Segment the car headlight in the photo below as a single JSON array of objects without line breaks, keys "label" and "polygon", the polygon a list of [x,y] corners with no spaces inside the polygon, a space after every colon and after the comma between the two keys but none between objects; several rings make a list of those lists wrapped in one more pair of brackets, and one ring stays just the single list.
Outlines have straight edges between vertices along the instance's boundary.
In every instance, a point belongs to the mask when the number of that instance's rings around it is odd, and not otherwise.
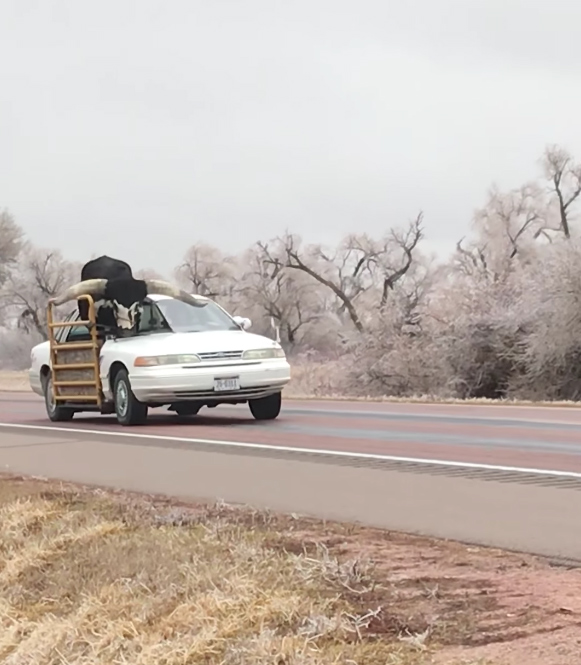
[{"label": "car headlight", "polygon": [[177,354],[175,355],[153,356],[144,356],[135,358],[134,362],[134,366],[139,367],[150,367],[172,365],[180,365],[200,363],[201,361],[200,357],[194,354],[183,355]]},{"label": "car headlight", "polygon": [[285,353],[283,349],[279,347],[271,347],[273,348],[258,349],[248,350],[243,353],[242,358],[246,360],[258,360],[278,358],[285,358]]}]

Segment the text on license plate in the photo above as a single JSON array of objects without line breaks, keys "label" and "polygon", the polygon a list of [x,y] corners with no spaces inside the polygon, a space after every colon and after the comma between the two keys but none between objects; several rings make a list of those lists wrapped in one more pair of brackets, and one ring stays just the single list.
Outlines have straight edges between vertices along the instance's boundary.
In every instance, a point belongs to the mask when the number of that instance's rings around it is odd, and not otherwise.
[{"label": "text on license plate", "polygon": [[231,391],[240,389],[239,381],[239,377],[233,377],[231,378],[224,378],[214,379],[214,391]]}]

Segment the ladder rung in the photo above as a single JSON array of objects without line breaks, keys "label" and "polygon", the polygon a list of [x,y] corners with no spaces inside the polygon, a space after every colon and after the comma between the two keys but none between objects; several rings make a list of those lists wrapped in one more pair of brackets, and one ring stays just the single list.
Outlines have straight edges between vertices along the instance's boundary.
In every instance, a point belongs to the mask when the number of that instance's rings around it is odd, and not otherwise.
[{"label": "ladder rung", "polygon": [[83,343],[75,342],[69,342],[67,343],[61,343],[53,345],[52,349],[56,351],[61,350],[68,350],[66,349],[75,350],[73,349],[81,350],[96,349],[97,345],[91,342],[81,342]]},{"label": "ladder rung", "polygon": [[73,363],[69,364],[56,364],[51,367],[56,371],[63,370],[74,370],[89,369],[93,369],[93,368],[97,369],[97,365],[94,363],[78,363],[74,364]]},{"label": "ladder rung", "polygon": [[100,396],[90,395],[58,395],[53,398],[57,401],[79,401],[96,402],[100,404],[101,400]]},{"label": "ladder rung", "polygon": [[79,327],[83,326],[87,327],[93,323],[90,321],[84,321],[86,320],[81,321],[77,320],[78,321],[59,322],[53,323],[55,322],[48,323],[48,327],[51,329],[59,328],[72,327]]},{"label": "ladder rung", "polygon": [[53,384],[56,387],[86,387],[90,386],[98,387],[98,382],[94,379],[90,381],[84,380],[86,381],[77,381],[73,380],[67,381],[54,381]]},{"label": "ladder rung", "polygon": [[95,412],[102,413],[102,407],[100,403],[93,402],[89,404],[85,402],[81,405],[77,404],[64,402],[63,406],[69,406],[72,408],[79,409],[86,412]]}]

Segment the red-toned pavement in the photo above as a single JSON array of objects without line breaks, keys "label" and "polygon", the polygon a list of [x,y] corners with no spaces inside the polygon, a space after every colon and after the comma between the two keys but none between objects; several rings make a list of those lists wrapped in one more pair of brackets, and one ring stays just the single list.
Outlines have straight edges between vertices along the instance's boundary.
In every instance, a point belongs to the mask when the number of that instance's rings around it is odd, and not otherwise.
[{"label": "red-toned pavement", "polygon": [[[0,393],[0,471],[24,473],[125,489],[204,499],[218,498],[330,518],[360,521],[379,526],[581,560],[581,532],[577,526],[581,508],[581,409],[287,400],[277,421],[255,422],[246,405],[205,410],[194,418],[181,418],[164,410],[153,410],[145,427],[121,428],[112,416],[77,414],[71,423],[49,423],[42,399],[29,393]],[[297,455],[297,448],[311,453]]]},{"label": "red-toned pavement", "polygon": [[123,428],[117,424],[114,416],[96,416],[92,414],[77,414],[72,422],[53,424],[47,418],[42,399],[30,393],[0,393],[0,422],[50,427],[98,430],[104,432],[136,432],[159,436],[244,442],[280,446],[339,451],[550,470],[581,472],[581,409],[574,408],[446,405],[333,401],[284,400],[282,413],[275,422],[255,422],[246,405],[222,406],[215,409],[203,409],[197,417],[181,418],[163,409],[151,410],[147,425],[137,428]]}]

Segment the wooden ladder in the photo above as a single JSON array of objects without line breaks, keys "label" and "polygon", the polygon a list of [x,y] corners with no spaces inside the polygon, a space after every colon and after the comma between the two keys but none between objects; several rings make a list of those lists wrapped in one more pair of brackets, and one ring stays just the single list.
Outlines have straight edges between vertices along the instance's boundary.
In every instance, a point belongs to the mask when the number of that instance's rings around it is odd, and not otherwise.
[{"label": "wooden ladder", "polygon": [[[50,364],[52,383],[52,391],[55,404],[72,403],[92,404],[97,409],[102,408],[103,396],[100,375],[99,353],[102,342],[97,337],[95,304],[91,295],[80,295],[76,301],[83,299],[88,302],[89,310],[89,320],[82,320],[63,322],[56,322],[54,315],[54,303],[49,302],[47,310],[47,321],[50,350]],[[90,341],[64,342],[56,340],[56,330],[64,328],[73,328],[82,326],[89,327],[90,335]]]}]

